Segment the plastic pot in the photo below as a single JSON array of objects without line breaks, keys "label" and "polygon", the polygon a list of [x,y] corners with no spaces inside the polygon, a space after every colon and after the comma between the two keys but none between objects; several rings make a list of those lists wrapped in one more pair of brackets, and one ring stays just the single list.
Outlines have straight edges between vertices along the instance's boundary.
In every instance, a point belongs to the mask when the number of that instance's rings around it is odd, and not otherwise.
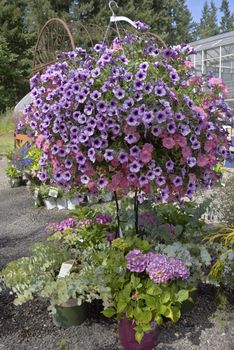
[{"label": "plastic pot", "polygon": [[76,300],[70,299],[67,303],[60,305],[55,306],[56,310],[56,312],[53,316],[53,321],[55,325],[59,327],[66,328],[73,326],[79,325],[83,323],[87,317],[87,307],[85,303],[79,306],[76,304]]},{"label": "plastic pot", "polygon": [[22,179],[19,177],[11,177],[13,178],[9,178],[9,183],[12,189],[13,188],[21,186],[22,182]]},{"label": "plastic pot", "polygon": [[57,201],[57,207],[59,210],[63,210],[67,208],[67,202],[66,198],[58,198]]},{"label": "plastic pot", "polygon": [[68,210],[75,210],[77,204],[78,206],[79,202],[77,198],[71,198],[67,200],[67,206]]},{"label": "plastic pot", "polygon": [[44,203],[47,209],[49,210],[53,209],[57,207],[56,202],[54,198],[46,198],[48,199],[44,199]]},{"label": "plastic pot", "polygon": [[136,341],[135,336],[135,329],[134,331],[135,324],[133,321],[129,320],[120,320],[119,325],[119,332],[120,342],[122,346],[123,346],[125,350],[151,350],[157,345],[157,341],[160,330],[156,323],[152,321],[151,327],[153,328],[149,331],[145,332],[141,342],[140,344]]}]

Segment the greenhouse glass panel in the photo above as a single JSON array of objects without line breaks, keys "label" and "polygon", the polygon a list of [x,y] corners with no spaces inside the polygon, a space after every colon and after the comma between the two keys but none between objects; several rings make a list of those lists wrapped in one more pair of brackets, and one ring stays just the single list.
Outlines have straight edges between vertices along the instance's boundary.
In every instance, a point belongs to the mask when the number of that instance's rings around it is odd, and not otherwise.
[{"label": "greenhouse glass panel", "polygon": [[[234,43],[232,44],[222,46],[222,50],[221,53],[222,51],[222,56],[229,55],[234,55]],[[234,42],[234,37],[233,40]]]},{"label": "greenhouse glass panel", "polygon": [[207,73],[212,72],[212,73],[215,77],[219,77],[219,59],[215,59],[217,60],[212,60],[204,61],[204,73]]},{"label": "greenhouse glass panel", "polygon": [[198,54],[190,58],[194,64],[196,73],[198,75],[209,73],[211,72],[215,77],[222,78],[223,82],[227,87],[226,100],[234,110],[234,31],[221,34],[196,41],[190,44],[195,48]]},{"label": "greenhouse glass panel", "polygon": [[204,57],[205,61],[207,59],[211,59],[218,58],[220,55],[220,50],[218,46],[217,48],[213,49],[205,50],[204,53]]}]

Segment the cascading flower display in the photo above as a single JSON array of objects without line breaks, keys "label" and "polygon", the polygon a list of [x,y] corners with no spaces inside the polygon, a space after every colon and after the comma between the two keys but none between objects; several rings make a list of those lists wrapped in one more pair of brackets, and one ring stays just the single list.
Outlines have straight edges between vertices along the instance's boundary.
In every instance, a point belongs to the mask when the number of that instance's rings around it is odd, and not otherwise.
[{"label": "cascading flower display", "polygon": [[232,117],[229,108],[224,101],[223,93],[224,87],[209,76],[196,77],[187,59],[189,55],[194,53],[194,49],[187,45],[161,49],[157,47],[153,39],[144,39],[134,36],[127,36],[121,43],[115,41],[112,49],[102,44],[96,44],[89,53],[79,48],[75,52],[65,53],[60,55],[64,61],[55,63],[42,74],[37,73],[31,80],[33,103],[25,109],[25,121],[30,127],[35,136],[37,147],[41,149],[43,154],[40,160],[40,170],[37,175],[41,181],[48,181],[67,188],[80,185],[81,197],[86,191],[97,192],[102,190],[127,192],[136,189],[144,196],[159,201],[165,200],[173,202],[185,196],[191,198],[198,188],[212,186],[219,178],[215,171],[215,165],[228,156],[228,146],[227,135],[222,125]]},{"label": "cascading flower display", "polygon": [[168,282],[172,280],[181,279],[186,280],[190,275],[190,271],[180,259],[176,258],[171,258],[164,254],[156,254],[151,252],[144,255],[140,250],[131,250],[126,256],[126,261],[127,269],[133,272],[146,272],[151,280],[158,284]]}]

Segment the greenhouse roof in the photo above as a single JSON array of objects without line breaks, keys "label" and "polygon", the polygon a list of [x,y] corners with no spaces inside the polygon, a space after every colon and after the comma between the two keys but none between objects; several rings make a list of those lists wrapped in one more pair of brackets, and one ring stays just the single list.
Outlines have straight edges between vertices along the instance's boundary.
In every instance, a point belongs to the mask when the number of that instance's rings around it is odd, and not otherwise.
[{"label": "greenhouse roof", "polygon": [[234,44],[234,31],[231,31],[229,32],[217,35],[207,38],[198,40],[194,42],[193,42],[189,44],[196,48],[196,50],[201,51],[199,50],[204,50],[221,46],[230,44]]}]

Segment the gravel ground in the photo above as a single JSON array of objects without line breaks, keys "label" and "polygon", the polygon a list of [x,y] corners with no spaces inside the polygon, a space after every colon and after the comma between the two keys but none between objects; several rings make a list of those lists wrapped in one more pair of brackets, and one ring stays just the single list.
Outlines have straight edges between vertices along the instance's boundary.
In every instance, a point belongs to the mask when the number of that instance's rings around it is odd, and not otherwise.
[{"label": "gravel ground", "polygon": [[[70,328],[65,330],[55,327],[47,311],[47,303],[37,299],[24,305],[16,307],[12,304],[13,297],[4,289],[0,294],[0,350],[54,350],[58,349],[71,350],[121,350],[118,340],[116,323],[92,316],[95,315],[95,310],[90,310],[90,319],[80,326]],[[173,325],[169,322],[162,328],[159,338],[158,350],[234,350],[234,322],[233,307],[228,305],[228,310],[222,311],[218,310],[215,298],[215,292],[213,288],[206,286],[200,286],[193,310],[183,316],[177,324]],[[67,214],[56,210],[48,211],[42,208],[38,209],[33,208],[33,201],[25,187],[11,189],[4,174],[4,169],[7,160],[0,159],[0,270],[7,262],[18,257],[28,254],[28,248],[32,243],[43,239],[43,229],[48,222],[59,220]]]}]

